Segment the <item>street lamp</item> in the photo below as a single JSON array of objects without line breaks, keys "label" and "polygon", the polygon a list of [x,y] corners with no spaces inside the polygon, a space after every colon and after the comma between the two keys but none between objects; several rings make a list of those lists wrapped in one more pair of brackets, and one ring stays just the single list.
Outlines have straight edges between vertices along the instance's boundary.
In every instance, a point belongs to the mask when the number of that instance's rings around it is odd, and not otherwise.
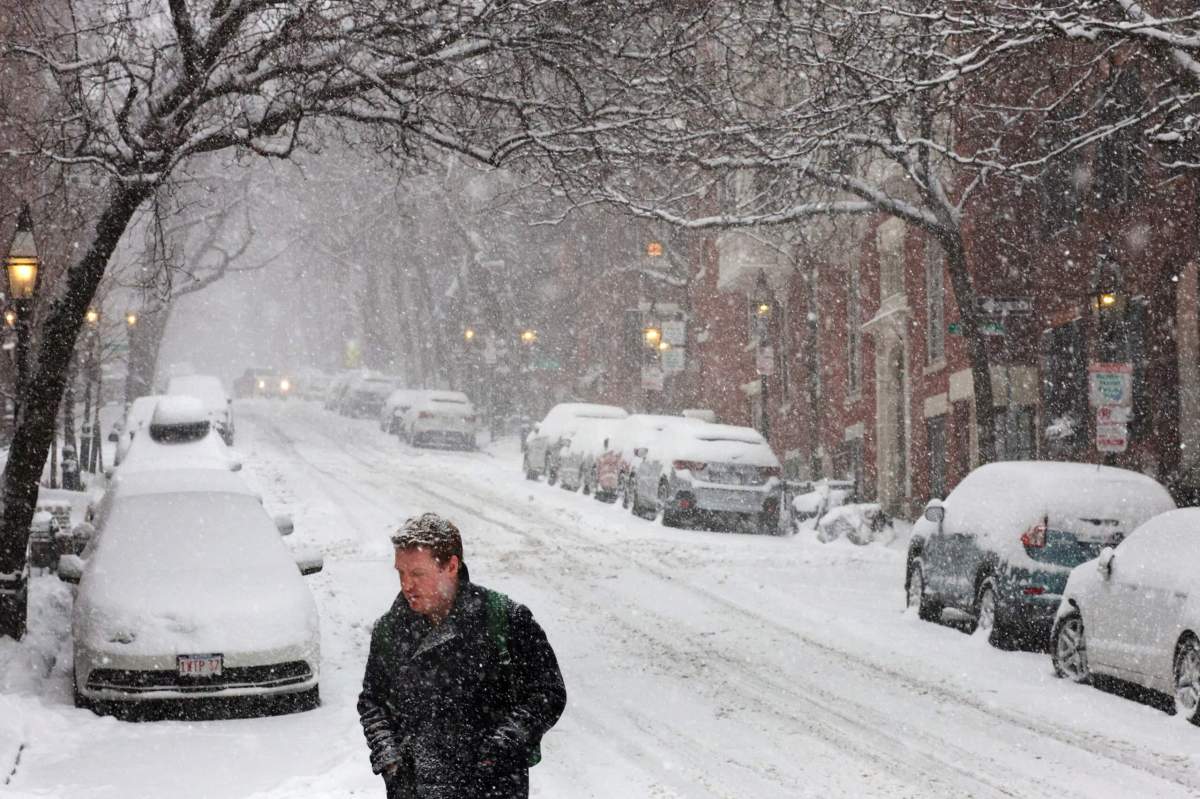
[{"label": "street lamp", "polygon": [[138,316],[136,312],[132,311],[127,311],[125,318],[128,327],[132,328],[137,325],[138,320]]},{"label": "street lamp", "polygon": [[[16,328],[17,404],[14,408],[14,427],[18,418],[20,403],[24,398],[28,378],[29,350],[31,334],[29,317],[31,304],[37,284],[40,264],[40,260],[33,234],[32,217],[29,205],[25,203],[20,213],[15,234],[6,259],[6,271],[8,280],[9,296],[13,302],[11,325]],[[6,322],[10,319],[6,311]]]},{"label": "street lamp", "polygon": [[16,322],[17,317],[16,310],[9,308],[4,311],[4,318],[6,326],[10,327],[14,327]]},{"label": "street lamp", "polygon": [[471,327],[467,327],[463,333],[464,341],[468,344],[473,343],[477,336],[477,332]]},{"label": "street lamp", "polygon": [[526,329],[520,333],[520,339],[524,345],[532,345],[538,340],[538,332],[533,329]]},{"label": "street lamp", "polygon": [[754,310],[757,339],[757,363],[760,379],[760,431],[764,439],[769,440],[770,425],[769,420],[769,384],[768,379],[770,371],[769,360],[771,354],[769,341],[770,319],[773,308],[773,299],[764,271],[760,270],[755,284],[754,293],[751,302]]}]

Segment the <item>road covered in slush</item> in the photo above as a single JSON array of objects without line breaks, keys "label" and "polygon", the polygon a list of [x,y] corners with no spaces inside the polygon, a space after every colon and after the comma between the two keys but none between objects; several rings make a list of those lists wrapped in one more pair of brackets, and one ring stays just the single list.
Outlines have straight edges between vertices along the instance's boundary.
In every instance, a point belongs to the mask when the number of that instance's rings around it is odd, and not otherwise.
[{"label": "road covered in slush", "polygon": [[668,529],[610,505],[523,478],[517,446],[510,439],[471,453],[413,449],[381,433],[374,421],[341,419],[310,403],[255,401],[236,406],[244,475],[261,491],[269,511],[294,515],[296,532],[289,544],[322,550],[326,571],[308,578],[321,610],[323,639],[322,708],[293,716],[208,722],[128,723],[94,716],[71,705],[68,589],[49,576],[35,580],[32,631],[22,644],[0,644],[0,794],[27,797],[383,797],[382,782],[370,772],[354,708],[372,622],[396,596],[388,534],[407,516],[432,509],[453,519],[463,531],[472,578],[531,607],[557,651],[569,693],[567,713],[543,743],[544,761],[532,771],[532,794],[543,799],[878,797],[1179,797],[1200,795],[1200,730],[1149,706],[1054,678],[1046,654],[999,651],[953,628],[924,623],[903,610],[904,542],[858,547],[843,541],[823,545],[809,535],[781,538]]}]

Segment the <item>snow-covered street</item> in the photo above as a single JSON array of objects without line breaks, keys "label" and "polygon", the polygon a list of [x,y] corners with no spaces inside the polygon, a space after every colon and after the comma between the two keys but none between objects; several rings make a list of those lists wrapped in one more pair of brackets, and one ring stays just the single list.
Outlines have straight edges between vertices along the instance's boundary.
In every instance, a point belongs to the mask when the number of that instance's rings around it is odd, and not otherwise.
[{"label": "snow-covered street", "polygon": [[307,402],[240,402],[238,443],[248,479],[260,489],[269,510],[294,514],[294,545],[313,545],[325,552],[325,571],[308,579],[320,605],[323,640],[322,707],[314,712],[265,719],[131,724],[71,707],[68,589],[50,576],[35,580],[30,635],[22,642],[0,641],[0,793],[24,797],[383,797],[382,783],[371,774],[354,707],[372,623],[397,593],[388,533],[407,516],[432,509],[461,526],[473,580],[504,591],[531,608],[557,650],[569,693],[567,713],[543,743],[544,761],[532,771],[532,794],[545,798],[705,797],[1167,797],[1200,795],[1200,731],[1151,707],[1054,678],[1047,655],[996,650],[981,640],[903,613],[903,540],[886,547],[669,529],[583,496],[523,479],[515,440],[505,440],[478,453],[414,450],[379,432],[376,422],[344,419]]}]

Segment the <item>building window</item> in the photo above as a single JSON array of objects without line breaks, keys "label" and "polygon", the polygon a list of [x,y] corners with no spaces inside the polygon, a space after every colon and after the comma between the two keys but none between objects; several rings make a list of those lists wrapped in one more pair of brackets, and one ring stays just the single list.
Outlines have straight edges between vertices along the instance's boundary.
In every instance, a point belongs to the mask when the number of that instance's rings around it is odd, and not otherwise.
[{"label": "building window", "polygon": [[[1085,161],[1083,150],[1075,149],[1063,153],[1050,161],[1037,185],[1039,204],[1039,221],[1043,234],[1052,236],[1072,227],[1077,223],[1084,193],[1090,179],[1090,172]],[[1047,120],[1047,132],[1037,139],[1042,152],[1065,147],[1077,134],[1081,115],[1079,103],[1066,103],[1058,107]]]},{"label": "building window", "polygon": [[[1097,203],[1102,208],[1128,204],[1138,197],[1143,183],[1145,158],[1140,145],[1141,125],[1125,125],[1100,142],[1096,157],[1096,179],[1094,184]],[[1112,125],[1120,124],[1142,111],[1146,100],[1139,70],[1127,67],[1116,72],[1105,87],[1100,109],[1103,122]]]},{"label": "building window", "polygon": [[904,293],[904,238],[905,228],[904,223],[897,219],[892,219],[879,226],[876,238],[879,262],[880,302],[891,296]]},{"label": "building window", "polygon": [[953,467],[951,479],[955,483],[965,477],[970,472],[972,459],[971,436],[972,416],[969,401],[957,401],[952,404],[951,453]]},{"label": "building window", "polygon": [[848,384],[848,393],[852,396],[858,395],[861,391],[862,356],[861,351],[861,313],[860,290],[860,272],[858,262],[851,263],[848,285],[847,310]]},{"label": "building window", "polygon": [[926,281],[927,328],[926,332],[927,348],[927,364],[936,364],[944,361],[946,328],[945,315],[945,260],[943,251],[937,243],[931,240],[927,242],[925,263]]},{"label": "building window", "polygon": [[864,461],[863,438],[856,437],[845,440],[836,453],[833,461],[834,477],[852,481],[854,485],[853,494],[849,501],[860,501],[867,497],[864,485]]},{"label": "building window", "polygon": [[928,457],[929,494],[931,498],[944,498],[947,493],[947,476],[948,458],[946,417],[944,414],[926,419],[926,437]]}]

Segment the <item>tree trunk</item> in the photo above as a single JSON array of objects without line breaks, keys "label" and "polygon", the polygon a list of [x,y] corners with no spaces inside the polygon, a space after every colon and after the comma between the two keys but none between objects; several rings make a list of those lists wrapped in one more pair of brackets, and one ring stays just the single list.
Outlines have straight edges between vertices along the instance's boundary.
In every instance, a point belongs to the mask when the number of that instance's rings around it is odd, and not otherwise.
[{"label": "tree trunk", "polygon": [[968,270],[961,232],[957,231],[941,241],[945,251],[949,273],[959,313],[959,323],[967,346],[973,384],[979,459],[980,465],[992,462],[996,458],[995,439],[995,413],[987,341],[980,327],[980,319],[975,307],[975,293],[972,278]]},{"label": "tree trunk", "polygon": [[19,590],[0,603],[0,634],[19,638],[23,633],[27,597],[22,583],[29,529],[38,496],[38,483],[54,433],[54,425],[76,340],[110,257],[136,210],[149,193],[149,186],[116,186],[97,224],[93,243],[79,261],[67,271],[65,291],[48,306],[39,340],[41,345],[24,397],[20,401],[15,433],[4,474],[4,509],[0,529],[0,581],[4,587]]},{"label": "tree trunk", "polygon": [[138,314],[137,324],[128,329],[129,339],[128,371],[126,377],[126,403],[138,397],[154,393],[154,381],[159,353],[171,311],[170,304],[141,310]]}]

